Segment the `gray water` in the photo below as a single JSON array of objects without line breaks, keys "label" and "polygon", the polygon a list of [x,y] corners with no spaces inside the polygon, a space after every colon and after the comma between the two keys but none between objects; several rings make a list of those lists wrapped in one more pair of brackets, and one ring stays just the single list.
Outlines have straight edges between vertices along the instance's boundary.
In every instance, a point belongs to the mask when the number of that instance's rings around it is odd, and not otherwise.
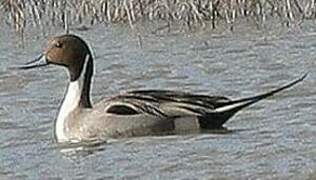
[{"label": "gray water", "polygon": [[[172,89],[214,95],[222,95],[234,98],[249,96],[275,88],[299,77],[306,72],[310,72],[307,79],[294,87],[238,113],[224,126],[231,131],[224,133],[189,134],[121,139],[94,147],[69,147],[59,145],[53,141],[53,124],[67,84],[67,75],[63,68],[49,67],[25,71],[17,70],[12,67],[26,62],[37,56],[41,51],[47,38],[35,30],[28,32],[23,45],[8,27],[1,29],[0,41],[0,179],[156,179],[307,179],[316,174],[316,111],[316,75],[315,71],[316,33],[314,26],[306,24],[302,29],[284,29],[276,31],[262,31],[241,29],[237,32],[212,33],[203,31],[192,33],[163,33],[154,35],[149,33],[141,37],[141,45],[136,31],[125,26],[103,27],[96,27],[86,31],[72,31],[83,37],[90,45],[94,52],[96,66],[92,101],[97,102],[101,99],[119,92],[135,89]],[[58,31],[51,30],[50,35],[56,35]]]}]

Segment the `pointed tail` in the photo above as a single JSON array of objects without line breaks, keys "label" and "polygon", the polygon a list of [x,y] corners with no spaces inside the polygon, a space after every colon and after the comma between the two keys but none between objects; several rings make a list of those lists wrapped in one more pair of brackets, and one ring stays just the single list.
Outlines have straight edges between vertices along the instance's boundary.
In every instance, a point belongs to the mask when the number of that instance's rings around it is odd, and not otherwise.
[{"label": "pointed tail", "polygon": [[218,128],[222,127],[223,124],[231,117],[236,113],[242,109],[251,105],[257,102],[267,98],[279,92],[289,88],[300,82],[304,80],[308,74],[308,72],[301,77],[281,87],[262,94],[246,98],[239,99],[221,103],[215,110],[213,113],[209,113],[206,120],[205,118],[199,120],[206,121],[204,122],[202,127],[209,129]]},{"label": "pointed tail", "polygon": [[298,79],[283,86],[279,88],[272,90],[268,92],[251,97],[245,98],[240,99],[231,101],[226,103],[219,107],[214,110],[217,112],[238,111],[246,107],[259,101],[267,98],[279,92],[289,88],[300,82],[305,79],[308,74],[309,73],[305,73],[303,76]]}]

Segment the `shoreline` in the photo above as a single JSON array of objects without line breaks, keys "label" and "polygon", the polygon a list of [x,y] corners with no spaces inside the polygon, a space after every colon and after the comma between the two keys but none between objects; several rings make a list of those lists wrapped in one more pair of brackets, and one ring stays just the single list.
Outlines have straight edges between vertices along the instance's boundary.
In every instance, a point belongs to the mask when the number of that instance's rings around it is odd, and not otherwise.
[{"label": "shoreline", "polygon": [[126,24],[133,29],[140,22],[148,21],[153,22],[165,22],[165,28],[169,28],[175,24],[184,29],[191,30],[199,28],[215,29],[223,25],[228,29],[233,30],[240,19],[245,19],[258,27],[264,26],[266,22],[272,19],[277,21],[284,26],[297,25],[301,24],[304,20],[316,19],[316,3],[312,0],[287,0],[279,1],[261,0],[256,1],[246,0],[168,0],[92,0],[88,1],[82,0],[40,0],[42,1],[31,0],[26,2],[15,0],[4,0],[0,5],[0,13],[1,15],[0,22],[8,24],[18,34],[23,34],[26,29],[30,26],[41,28],[56,26],[64,28],[67,33],[70,27],[79,25],[90,26],[98,24],[118,24],[116,23]]}]

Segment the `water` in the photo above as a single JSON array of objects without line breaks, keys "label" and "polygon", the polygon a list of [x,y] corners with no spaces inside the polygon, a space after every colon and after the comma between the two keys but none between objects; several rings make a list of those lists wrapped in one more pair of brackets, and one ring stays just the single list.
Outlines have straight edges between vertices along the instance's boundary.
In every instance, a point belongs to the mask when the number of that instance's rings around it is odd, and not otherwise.
[{"label": "water", "polygon": [[225,126],[231,131],[225,134],[219,133],[189,134],[155,137],[145,137],[122,139],[92,147],[76,147],[59,145],[54,142],[52,134],[53,123],[65,90],[67,74],[62,68],[52,67],[23,71],[10,68],[28,61],[37,56],[41,51],[46,39],[35,30],[27,33],[25,44],[20,44],[8,28],[3,28],[0,45],[0,179],[165,179],[310,179],[316,172],[316,124],[315,120],[316,94],[315,54],[316,50],[316,36],[314,26],[306,24],[301,30],[263,31],[240,29],[235,33],[228,32],[222,33],[199,32],[188,34],[174,33],[153,35],[148,33],[142,37],[141,47],[136,31],[123,26],[105,27],[96,27],[87,31],[74,31],[90,43],[95,55],[96,72],[94,81],[93,96],[94,102],[118,92],[135,89],[169,89],[217,95],[223,95],[233,98],[249,96],[277,87],[297,78],[306,72],[310,72],[307,79],[293,88],[248,108],[234,116]]}]

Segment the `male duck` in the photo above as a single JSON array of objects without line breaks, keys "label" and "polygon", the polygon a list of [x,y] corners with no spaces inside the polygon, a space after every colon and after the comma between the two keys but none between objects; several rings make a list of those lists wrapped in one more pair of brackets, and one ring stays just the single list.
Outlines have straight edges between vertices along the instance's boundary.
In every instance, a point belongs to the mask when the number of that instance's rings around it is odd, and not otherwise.
[{"label": "male duck", "polygon": [[43,66],[50,64],[64,66],[68,70],[70,78],[70,82],[55,124],[55,135],[58,142],[75,142],[95,140],[104,140],[107,138],[114,138],[136,136],[153,135],[158,133],[169,132],[180,130],[207,129],[212,129],[221,128],[224,123],[238,111],[250,105],[292,86],[306,78],[306,74],[300,78],[280,88],[252,97],[235,100],[231,100],[225,97],[193,94],[184,92],[163,90],[143,90],[126,92],[104,100],[92,106],[90,98],[90,89],[93,72],[93,58],[88,46],[83,39],[75,35],[66,34],[68,35],[57,36],[50,40],[46,49],[39,57],[32,61],[21,67],[21,69],[26,69]]}]

